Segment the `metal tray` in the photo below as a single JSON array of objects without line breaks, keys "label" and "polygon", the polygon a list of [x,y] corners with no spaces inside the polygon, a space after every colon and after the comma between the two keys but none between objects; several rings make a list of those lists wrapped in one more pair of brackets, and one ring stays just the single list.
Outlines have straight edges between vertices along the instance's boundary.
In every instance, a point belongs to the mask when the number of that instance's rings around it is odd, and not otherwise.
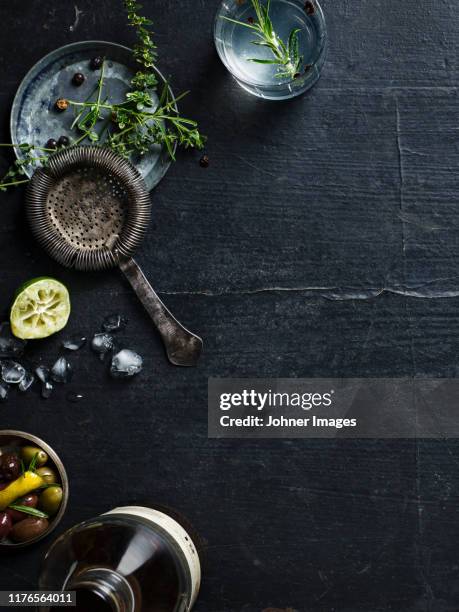
[{"label": "metal tray", "polygon": [[[61,97],[83,102],[96,85],[100,74],[100,70],[92,71],[89,65],[91,58],[98,56],[105,56],[105,89],[111,102],[120,102],[124,100],[125,94],[130,88],[130,81],[137,69],[135,61],[129,48],[114,43],[99,41],[83,41],[64,46],[51,52],[36,63],[21,82],[13,102],[10,121],[11,141],[16,144],[26,143],[44,146],[49,138],[59,139],[62,134],[75,138],[75,132],[69,130],[75,114],[71,111],[60,113],[55,110],[54,105],[56,100]],[[168,170],[171,160],[166,148],[156,144],[147,155],[140,157],[132,156],[131,161],[142,174],[149,190],[156,186]],[[75,72],[82,72],[87,78],[81,87],[74,86],[71,81]],[[155,70],[160,85],[166,81],[159,71]],[[34,169],[30,166],[25,169],[28,176],[32,175]],[[22,157],[21,151],[16,147],[15,152],[18,158]]]}]

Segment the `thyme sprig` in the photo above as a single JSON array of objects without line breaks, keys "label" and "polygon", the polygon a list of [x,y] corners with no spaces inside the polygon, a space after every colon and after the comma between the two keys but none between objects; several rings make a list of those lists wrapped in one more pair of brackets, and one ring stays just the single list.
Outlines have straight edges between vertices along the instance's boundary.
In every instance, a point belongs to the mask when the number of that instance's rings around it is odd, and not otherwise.
[{"label": "thyme sprig", "polygon": [[251,22],[245,22],[224,16],[222,18],[226,20],[248,28],[253,31],[257,39],[250,42],[255,45],[268,48],[273,55],[273,59],[252,58],[248,58],[249,61],[261,64],[272,64],[278,66],[276,77],[293,79],[300,75],[303,59],[299,52],[299,33],[301,30],[297,28],[291,30],[287,44],[276,34],[272,21],[269,14],[270,8],[270,0],[267,0],[266,6],[262,4],[260,0],[251,0],[257,18]]},{"label": "thyme sprig", "polygon": [[135,28],[138,41],[133,49],[133,53],[136,60],[143,69],[138,71],[131,82],[133,88],[143,90],[156,88],[157,82],[155,73],[151,69],[156,65],[157,57],[156,46],[151,37],[149,28],[153,25],[152,21],[139,14],[139,10],[143,7],[135,0],[124,0],[125,8],[127,12],[128,22],[129,26]]},{"label": "thyme sprig", "polygon": [[[153,143],[164,144],[173,160],[175,158],[175,144],[185,147],[203,148],[204,139],[199,132],[196,121],[180,116],[176,105],[188,92],[174,98],[167,83],[164,86],[157,104],[149,90],[127,92],[125,102],[114,104],[103,98],[104,77],[103,76],[103,64],[95,101],[88,100],[83,102],[67,100],[69,105],[78,111],[72,126],[78,128],[83,134],[72,144],[78,144],[86,139],[96,143],[101,140],[103,132],[108,131],[107,139],[104,144],[123,156],[128,157],[133,153],[143,155],[149,151]],[[117,127],[115,131],[110,130],[107,120],[99,134],[95,128],[100,120],[108,118]]]},{"label": "thyme sprig", "polygon": [[34,167],[45,164],[49,154],[54,152],[54,150],[34,145],[30,145],[25,143],[21,144],[0,143],[0,147],[19,148],[22,153],[22,157],[14,162],[0,180],[0,192],[6,191],[8,187],[16,186],[30,182],[26,175],[25,168],[30,165]]},{"label": "thyme sprig", "polygon": [[[127,12],[128,24],[136,30],[137,41],[133,49],[134,58],[141,68],[131,80],[132,90],[126,94],[126,98],[123,102],[114,104],[104,98],[104,62],[102,66],[95,101],[87,100],[83,102],[69,101],[69,105],[79,110],[72,127],[77,127],[83,134],[71,144],[78,144],[86,139],[94,143],[99,142],[104,132],[108,132],[105,144],[124,157],[134,154],[145,155],[151,148],[152,144],[164,144],[173,160],[175,157],[175,146],[202,148],[204,144],[204,138],[199,132],[197,122],[181,116],[177,108],[177,102],[185,96],[187,92],[173,99],[168,83],[164,84],[158,103],[154,101],[153,94],[158,84],[154,69],[157,58],[156,46],[152,39],[150,30],[152,21],[138,13],[143,6],[134,0],[124,0],[124,5]],[[95,126],[103,119],[106,120],[99,134]],[[116,130],[110,129],[110,124],[115,126]]]}]

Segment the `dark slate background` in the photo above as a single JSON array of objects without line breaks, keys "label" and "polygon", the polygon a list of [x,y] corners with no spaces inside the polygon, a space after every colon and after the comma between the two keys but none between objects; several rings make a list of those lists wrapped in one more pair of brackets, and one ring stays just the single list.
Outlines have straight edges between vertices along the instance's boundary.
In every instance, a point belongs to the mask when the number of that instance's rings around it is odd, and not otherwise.
[{"label": "dark slate background", "polygon": [[[130,383],[114,383],[89,349],[72,357],[76,373],[72,389],[84,393],[85,401],[73,406],[65,400],[66,389],[58,389],[49,401],[41,400],[37,391],[11,400],[0,408],[1,426],[24,429],[42,436],[62,454],[71,478],[71,501],[62,528],[106,510],[126,499],[149,496],[186,514],[204,538],[206,553],[204,581],[196,612],[260,612],[275,609],[303,612],[453,612],[459,608],[458,510],[459,446],[455,441],[220,441],[207,439],[207,377],[212,376],[311,377],[456,376],[459,344],[459,294],[458,137],[459,21],[454,0],[323,0],[330,36],[329,56],[321,82],[306,96],[288,103],[268,103],[249,96],[234,83],[216,57],[211,36],[216,0],[147,1],[147,14],[154,19],[162,72],[172,75],[175,91],[192,90],[181,109],[199,120],[208,140],[209,169],[199,168],[199,153],[183,153],[153,194],[154,216],[149,235],[138,254],[139,263],[178,317],[205,338],[205,353],[197,370],[170,367],[153,327],[133,294],[117,272],[89,275],[66,271],[46,257],[32,241],[23,218],[23,190],[0,195],[1,308],[6,316],[13,291],[24,279],[49,273],[67,283],[73,299],[73,314],[67,331],[94,332],[105,315],[116,310],[131,319],[124,340],[145,357],[145,371]],[[20,79],[36,60],[59,45],[85,39],[105,39],[131,45],[120,0],[0,2],[0,140],[7,141],[10,104]],[[19,555],[1,560],[0,589],[33,589],[48,541]],[[29,357],[49,364],[58,355],[60,336],[32,346]]]}]

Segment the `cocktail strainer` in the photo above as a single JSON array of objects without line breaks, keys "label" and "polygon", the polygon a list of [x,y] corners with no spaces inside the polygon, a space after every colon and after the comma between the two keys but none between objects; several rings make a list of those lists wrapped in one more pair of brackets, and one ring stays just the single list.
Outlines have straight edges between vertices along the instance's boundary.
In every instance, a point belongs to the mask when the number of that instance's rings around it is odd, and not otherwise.
[{"label": "cocktail strainer", "polygon": [[119,266],[149,314],[163,339],[169,360],[175,365],[188,366],[196,365],[202,349],[202,340],[182,326],[167,309],[153,289],[132,257],[135,250],[140,244],[148,227],[151,211],[150,197],[140,173],[131,163],[109,149],[92,146],[77,146],[64,149],[52,155],[45,167],[36,170],[30,182],[26,199],[27,214],[32,233],[48,254],[64,266],[86,271],[101,270]]}]

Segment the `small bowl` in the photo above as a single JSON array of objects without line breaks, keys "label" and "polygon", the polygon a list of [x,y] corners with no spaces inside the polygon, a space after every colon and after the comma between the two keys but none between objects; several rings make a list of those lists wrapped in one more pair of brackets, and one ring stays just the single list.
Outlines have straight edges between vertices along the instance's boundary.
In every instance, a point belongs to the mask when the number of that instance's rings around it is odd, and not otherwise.
[{"label": "small bowl", "polygon": [[42,534],[26,542],[20,543],[16,543],[8,541],[0,542],[0,548],[4,550],[25,547],[35,543],[46,537],[55,529],[62,519],[67,506],[69,494],[69,486],[67,474],[61,459],[51,447],[37,436],[25,432],[13,430],[0,430],[0,452],[4,449],[13,450],[20,447],[30,445],[36,446],[44,450],[48,456],[47,466],[53,467],[57,472],[59,476],[63,493],[62,501],[58,512],[50,521],[49,528]]}]

